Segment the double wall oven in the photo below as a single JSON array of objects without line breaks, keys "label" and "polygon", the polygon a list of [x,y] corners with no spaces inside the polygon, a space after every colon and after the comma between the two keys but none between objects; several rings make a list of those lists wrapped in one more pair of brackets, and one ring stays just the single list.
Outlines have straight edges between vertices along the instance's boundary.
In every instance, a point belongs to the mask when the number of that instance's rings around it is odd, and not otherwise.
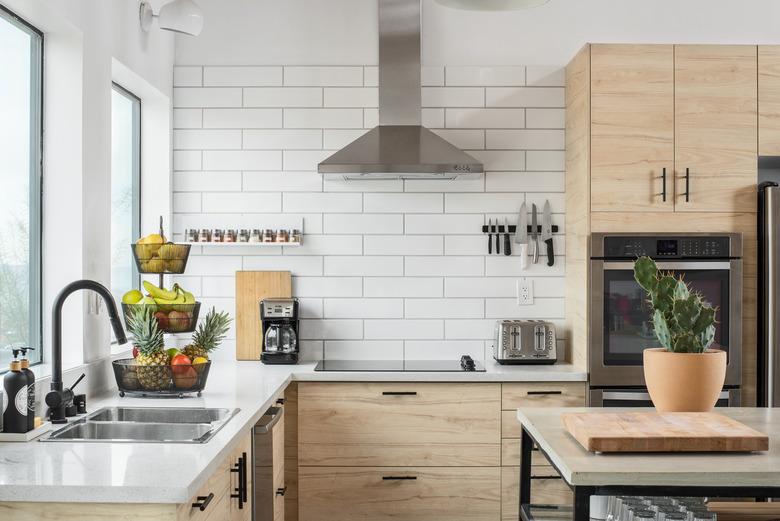
[{"label": "double wall oven", "polygon": [[740,404],[741,362],[742,241],[740,234],[596,234],[591,235],[589,359],[589,402],[591,406],[626,407],[651,405],[645,384],[642,363],[643,349],[659,345],[654,335],[646,293],[633,278],[633,261],[640,256],[648,256],[654,259],[661,271],[683,277],[686,282],[716,309],[716,334],[714,347],[728,351],[728,362],[725,386],[718,406],[735,406]]}]

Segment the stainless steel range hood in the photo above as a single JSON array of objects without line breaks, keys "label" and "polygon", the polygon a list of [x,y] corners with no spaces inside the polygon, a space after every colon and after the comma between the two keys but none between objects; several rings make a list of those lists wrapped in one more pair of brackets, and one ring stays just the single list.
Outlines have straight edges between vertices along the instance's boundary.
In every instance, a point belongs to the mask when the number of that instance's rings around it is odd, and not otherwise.
[{"label": "stainless steel range hood", "polygon": [[345,179],[443,179],[472,178],[483,173],[483,166],[479,161],[421,125],[420,35],[421,17],[420,0],[379,0],[379,125],[320,163],[317,170],[323,175],[336,175]]}]

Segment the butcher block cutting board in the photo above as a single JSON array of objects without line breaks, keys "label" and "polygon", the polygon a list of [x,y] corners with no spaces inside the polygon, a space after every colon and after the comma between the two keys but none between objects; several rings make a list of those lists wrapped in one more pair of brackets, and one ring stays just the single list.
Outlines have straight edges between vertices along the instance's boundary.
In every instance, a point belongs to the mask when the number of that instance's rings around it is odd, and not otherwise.
[{"label": "butcher block cutting board", "polygon": [[291,276],[290,271],[238,271],[236,275],[236,360],[259,360],[261,355],[261,347],[262,337],[259,304],[262,299],[269,298],[290,298],[292,293]]},{"label": "butcher block cutting board", "polygon": [[599,412],[595,413],[563,413],[562,420],[565,428],[587,451],[604,453],[625,452],[744,452],[768,450],[768,436],[724,415],[711,413]]}]

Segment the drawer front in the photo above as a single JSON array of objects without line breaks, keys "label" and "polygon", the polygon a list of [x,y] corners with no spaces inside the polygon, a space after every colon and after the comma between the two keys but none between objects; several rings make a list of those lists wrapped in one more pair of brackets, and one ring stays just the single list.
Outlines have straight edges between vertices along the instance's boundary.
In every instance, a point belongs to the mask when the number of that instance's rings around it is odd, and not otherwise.
[{"label": "drawer front", "polygon": [[[521,452],[521,439],[502,439],[502,466],[520,466]],[[537,449],[532,450],[532,466],[536,469],[545,468],[554,475],[556,473],[543,454]]]},{"label": "drawer front", "polygon": [[586,386],[584,382],[563,382],[535,383],[506,383],[502,385],[502,402],[501,409],[506,410],[514,410],[520,407],[581,407],[586,405]]},{"label": "drawer front", "polygon": [[[177,521],[200,521],[224,519],[229,515],[229,507],[228,500],[230,481],[230,476],[229,467],[231,463],[231,458],[227,457],[219,466],[209,478],[208,480],[188,502],[178,507],[177,516]],[[198,503],[198,497],[208,497],[210,493],[215,495],[205,510],[201,511],[198,507],[192,507],[192,503]]]},{"label": "drawer front", "polygon": [[347,521],[368,520],[438,521],[455,518],[460,521],[497,521],[500,516],[500,469],[475,467],[465,468],[402,468],[396,467],[374,468],[347,468],[301,467],[299,478],[300,493],[299,506],[299,521]]},{"label": "drawer front", "polygon": [[[573,497],[570,489],[560,477],[538,477],[531,482],[531,503],[541,505],[572,505]],[[520,471],[519,467],[501,467],[501,519],[515,521],[519,520],[519,477]]]},{"label": "drawer front", "polygon": [[375,383],[299,383],[299,465],[307,466],[500,466],[500,384]]}]

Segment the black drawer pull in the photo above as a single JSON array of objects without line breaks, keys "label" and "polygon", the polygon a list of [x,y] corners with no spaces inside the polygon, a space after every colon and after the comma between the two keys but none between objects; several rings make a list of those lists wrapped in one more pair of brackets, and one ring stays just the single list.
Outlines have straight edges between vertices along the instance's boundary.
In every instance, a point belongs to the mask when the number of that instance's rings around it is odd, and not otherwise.
[{"label": "black drawer pull", "polygon": [[391,481],[410,480],[417,480],[417,476],[383,476],[382,479],[386,481]]},{"label": "black drawer pull", "polygon": [[287,490],[287,486],[282,487],[284,488],[279,488],[277,489],[275,494],[278,496],[284,496]]},{"label": "black drawer pull", "polygon": [[662,184],[663,182],[662,191],[662,201],[666,203],[667,197],[667,191],[666,187],[667,173],[665,166],[662,170]]},{"label": "black drawer pull", "polygon": [[418,392],[410,391],[385,391],[381,393],[386,396],[416,396]]},{"label": "black drawer pull", "polygon": [[686,168],[685,175],[685,202],[690,202],[690,168]]},{"label": "black drawer pull", "polygon": [[558,480],[562,479],[561,476],[531,476],[532,481],[533,480]]},{"label": "black drawer pull", "polygon": [[529,391],[528,390],[527,395],[531,396],[532,395],[562,395],[564,391],[556,390],[550,390],[548,391]]},{"label": "black drawer pull", "polygon": [[279,405],[284,405],[285,403],[285,398],[280,398],[276,400],[276,404]]},{"label": "black drawer pull", "polygon": [[207,496],[197,496],[197,502],[192,503],[192,508],[199,508],[200,511],[205,511],[214,497],[214,493],[211,493]]}]

